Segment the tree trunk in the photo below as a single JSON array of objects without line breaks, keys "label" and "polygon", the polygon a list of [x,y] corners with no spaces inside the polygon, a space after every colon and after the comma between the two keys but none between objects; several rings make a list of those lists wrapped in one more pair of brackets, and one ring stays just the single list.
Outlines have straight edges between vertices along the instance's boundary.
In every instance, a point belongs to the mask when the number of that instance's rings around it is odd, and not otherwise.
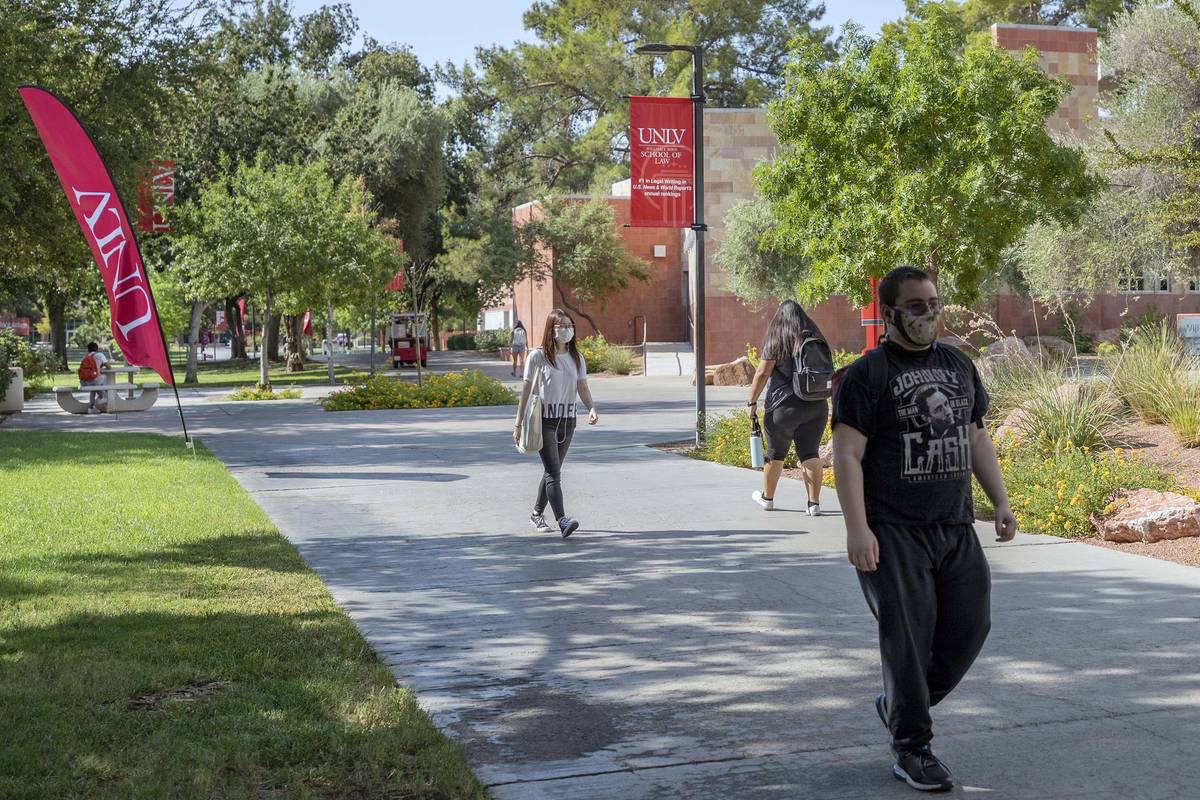
[{"label": "tree trunk", "polygon": [[189,331],[184,382],[186,384],[198,384],[197,355],[197,347],[199,336],[199,331],[203,315],[209,304],[201,301],[192,301],[189,322]]},{"label": "tree trunk", "polygon": [[326,336],[330,343],[327,361],[328,382],[330,386],[335,385],[335,378],[334,355],[336,348],[334,342],[334,309],[332,299],[327,299]]},{"label": "tree trunk", "polygon": [[264,319],[268,320],[267,332],[268,340],[264,345],[261,351],[259,369],[260,369],[259,384],[260,389],[270,389],[270,383],[269,372],[270,356],[273,349],[277,356],[278,348],[278,338],[279,320],[278,315],[272,315],[272,297],[271,288],[269,283],[264,294],[264,304],[263,311]]},{"label": "tree trunk", "polygon": [[288,331],[288,340],[286,352],[286,368],[288,372],[298,372],[304,370],[303,319],[301,314],[286,316],[285,325]]},{"label": "tree trunk", "polygon": [[231,359],[243,359],[247,358],[245,338],[242,333],[244,324],[236,298],[229,298],[225,302],[226,325],[230,335]]},{"label": "tree trunk", "polygon": [[587,321],[591,326],[596,334],[602,334],[594,319],[580,308],[574,306],[569,302],[561,284],[556,283],[556,290],[559,295],[562,306],[569,311],[573,312],[580,317]]},{"label": "tree trunk", "polygon": [[268,361],[279,361],[280,335],[282,317],[278,314],[272,314],[265,308],[263,318],[265,322],[262,348],[267,354]]},{"label": "tree trunk", "polygon": [[66,297],[56,291],[50,291],[46,301],[50,322],[52,348],[57,360],[59,369],[68,370],[67,355],[66,328],[65,311]]}]

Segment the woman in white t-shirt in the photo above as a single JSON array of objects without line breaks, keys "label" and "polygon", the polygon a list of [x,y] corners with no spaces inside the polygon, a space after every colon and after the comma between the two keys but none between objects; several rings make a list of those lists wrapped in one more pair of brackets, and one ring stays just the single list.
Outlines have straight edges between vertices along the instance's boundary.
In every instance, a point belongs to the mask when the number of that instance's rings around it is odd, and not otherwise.
[{"label": "woman in white t-shirt", "polygon": [[512,362],[512,374],[515,378],[518,369],[524,370],[525,362],[525,354],[527,349],[528,339],[526,330],[521,322],[517,320],[511,334],[510,342]]},{"label": "woman in white t-shirt", "polygon": [[544,468],[530,522],[538,532],[552,532],[555,528],[547,523],[543,514],[548,503],[553,509],[561,536],[565,539],[579,527],[578,521],[566,515],[561,487],[561,468],[575,431],[578,397],[589,410],[588,422],[591,426],[598,422],[598,415],[588,387],[586,365],[577,347],[574,320],[562,309],[554,309],[547,317],[540,347],[531,351],[525,365],[524,382],[513,433],[514,442],[519,440],[521,424],[535,378],[539,386],[538,392],[543,404],[543,444],[539,452]]}]

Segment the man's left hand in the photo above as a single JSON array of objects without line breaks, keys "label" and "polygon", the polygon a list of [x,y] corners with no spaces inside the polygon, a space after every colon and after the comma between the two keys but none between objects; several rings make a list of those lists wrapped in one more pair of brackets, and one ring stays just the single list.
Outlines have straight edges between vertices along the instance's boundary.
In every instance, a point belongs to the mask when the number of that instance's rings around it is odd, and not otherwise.
[{"label": "man's left hand", "polygon": [[1010,541],[1014,538],[1017,531],[1017,524],[1013,512],[1007,504],[995,510],[995,526],[997,537],[996,542],[1006,542]]}]

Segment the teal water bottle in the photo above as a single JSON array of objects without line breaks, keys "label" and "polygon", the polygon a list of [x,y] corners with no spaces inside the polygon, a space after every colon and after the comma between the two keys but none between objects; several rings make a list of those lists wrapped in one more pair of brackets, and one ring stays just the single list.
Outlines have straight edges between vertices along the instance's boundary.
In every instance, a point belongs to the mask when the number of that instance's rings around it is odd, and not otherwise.
[{"label": "teal water bottle", "polygon": [[765,463],[762,439],[762,434],[758,419],[756,414],[752,414],[752,431],[749,440],[750,456],[751,466],[756,469],[762,469]]}]

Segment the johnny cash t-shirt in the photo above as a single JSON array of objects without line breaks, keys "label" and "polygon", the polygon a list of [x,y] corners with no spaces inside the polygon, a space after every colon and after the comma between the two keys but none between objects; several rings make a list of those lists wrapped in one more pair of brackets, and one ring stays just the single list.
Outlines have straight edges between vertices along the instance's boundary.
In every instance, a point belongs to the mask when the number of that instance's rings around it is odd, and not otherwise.
[{"label": "johnny cash t-shirt", "polygon": [[970,426],[981,423],[988,408],[988,397],[973,363],[946,344],[921,351],[909,351],[886,342],[887,379],[876,407],[871,408],[867,357],[856,360],[846,371],[835,398],[832,424],[847,424],[868,436],[862,464],[867,521],[910,525],[970,523],[974,518],[971,490],[972,461],[970,439]]}]

